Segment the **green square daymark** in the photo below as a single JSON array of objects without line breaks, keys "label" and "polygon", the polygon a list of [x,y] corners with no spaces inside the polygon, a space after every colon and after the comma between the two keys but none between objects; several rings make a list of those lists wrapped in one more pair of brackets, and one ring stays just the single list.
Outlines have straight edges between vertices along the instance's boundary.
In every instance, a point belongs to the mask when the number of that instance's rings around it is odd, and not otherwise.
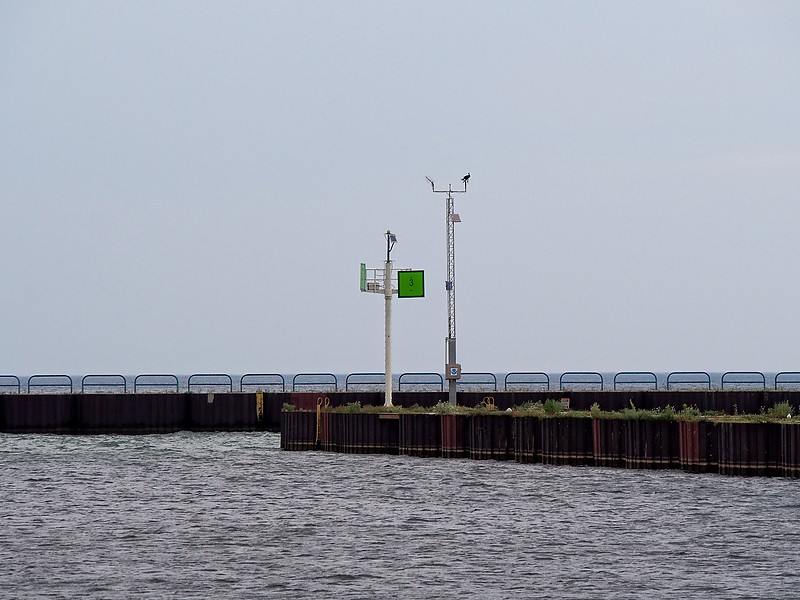
[{"label": "green square daymark", "polygon": [[398,272],[398,298],[405,298],[424,297],[424,271],[420,270],[403,270]]}]

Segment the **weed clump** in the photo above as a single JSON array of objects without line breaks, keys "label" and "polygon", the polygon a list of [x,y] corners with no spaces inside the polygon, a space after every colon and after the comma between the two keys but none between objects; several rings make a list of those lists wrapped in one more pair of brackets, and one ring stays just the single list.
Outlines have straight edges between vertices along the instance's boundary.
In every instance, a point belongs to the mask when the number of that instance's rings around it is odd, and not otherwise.
[{"label": "weed clump", "polygon": [[672,421],[677,417],[674,409],[670,404],[663,408],[649,409],[637,409],[631,401],[629,408],[624,408],[621,412],[622,419],[635,420]]},{"label": "weed clump", "polygon": [[776,404],[770,408],[767,414],[771,417],[775,418],[786,419],[791,419],[794,411],[792,406],[787,402],[783,402]]},{"label": "weed clump", "polygon": [[616,411],[605,411],[601,409],[599,403],[595,402],[591,406],[588,412],[589,416],[594,419],[611,419],[620,418],[620,413]]},{"label": "weed clump", "polygon": [[553,416],[561,414],[564,410],[564,404],[559,400],[552,399],[548,399],[544,402],[543,407],[544,413],[549,416]]},{"label": "weed clump", "polygon": [[528,401],[520,405],[514,407],[512,411],[515,415],[526,416],[540,416],[545,413],[541,401]]},{"label": "weed clump", "polygon": [[448,402],[444,402],[440,401],[429,410],[435,414],[444,415],[464,413],[464,407],[454,406]]},{"label": "weed clump", "polygon": [[404,407],[394,405],[390,406],[378,405],[367,405],[362,407],[361,412],[368,413],[375,413],[379,414],[392,413],[408,412],[409,409],[405,409]]},{"label": "weed clump", "polygon": [[700,409],[695,406],[688,406],[684,403],[679,415],[687,420],[695,420],[700,418],[701,414]]}]

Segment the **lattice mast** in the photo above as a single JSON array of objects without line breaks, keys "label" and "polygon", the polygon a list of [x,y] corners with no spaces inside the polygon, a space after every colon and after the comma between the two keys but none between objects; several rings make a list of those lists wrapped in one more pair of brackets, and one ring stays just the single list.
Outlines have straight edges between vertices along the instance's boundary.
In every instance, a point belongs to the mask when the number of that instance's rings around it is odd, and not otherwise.
[{"label": "lattice mast", "polygon": [[448,302],[448,339],[456,340],[456,290],[455,279],[456,275],[455,266],[455,241],[454,198],[452,194],[452,190],[448,189],[446,213],[447,245],[447,273],[446,286]]},{"label": "lattice mast", "polygon": [[466,193],[470,175],[469,173],[462,178],[463,190],[452,190],[452,184],[448,184],[448,189],[437,189],[433,180],[426,178],[430,183],[433,193],[446,193],[447,272],[446,282],[448,317],[448,332],[446,340],[446,372],[449,382],[449,400],[452,405],[456,405],[456,388],[457,380],[460,376],[460,367],[457,362],[456,341],[456,281],[455,258],[455,223],[460,222],[460,216],[454,212],[454,193]]}]

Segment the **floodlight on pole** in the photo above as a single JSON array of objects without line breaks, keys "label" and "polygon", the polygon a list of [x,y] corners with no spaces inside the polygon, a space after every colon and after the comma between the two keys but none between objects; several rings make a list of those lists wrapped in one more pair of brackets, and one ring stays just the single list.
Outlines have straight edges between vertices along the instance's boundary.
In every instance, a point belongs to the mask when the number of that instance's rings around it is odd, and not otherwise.
[{"label": "floodlight on pole", "polygon": [[387,261],[391,260],[390,259],[390,255],[391,251],[396,243],[397,243],[397,239],[396,235],[387,230],[385,235],[387,239]]},{"label": "floodlight on pole", "polygon": [[471,175],[468,173],[462,178],[463,190],[452,190],[452,184],[448,184],[448,189],[437,189],[433,180],[426,176],[427,181],[431,184],[433,193],[446,193],[447,266],[447,278],[445,284],[447,292],[448,314],[448,334],[446,340],[446,357],[445,374],[449,384],[449,401],[451,405],[456,405],[457,401],[456,390],[457,379],[461,377],[461,366],[457,363],[456,348],[455,274],[455,223],[461,222],[460,216],[454,212],[454,199],[453,194],[467,192],[467,186]]}]

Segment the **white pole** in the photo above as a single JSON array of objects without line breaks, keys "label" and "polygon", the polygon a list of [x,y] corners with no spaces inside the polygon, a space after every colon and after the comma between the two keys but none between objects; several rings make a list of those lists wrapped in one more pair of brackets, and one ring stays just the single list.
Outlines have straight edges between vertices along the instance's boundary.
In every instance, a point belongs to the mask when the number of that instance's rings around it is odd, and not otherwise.
[{"label": "white pole", "polygon": [[384,291],[385,299],[385,406],[389,407],[393,406],[392,399],[392,378],[391,355],[391,319],[392,285],[392,261],[386,259],[385,264]]}]

